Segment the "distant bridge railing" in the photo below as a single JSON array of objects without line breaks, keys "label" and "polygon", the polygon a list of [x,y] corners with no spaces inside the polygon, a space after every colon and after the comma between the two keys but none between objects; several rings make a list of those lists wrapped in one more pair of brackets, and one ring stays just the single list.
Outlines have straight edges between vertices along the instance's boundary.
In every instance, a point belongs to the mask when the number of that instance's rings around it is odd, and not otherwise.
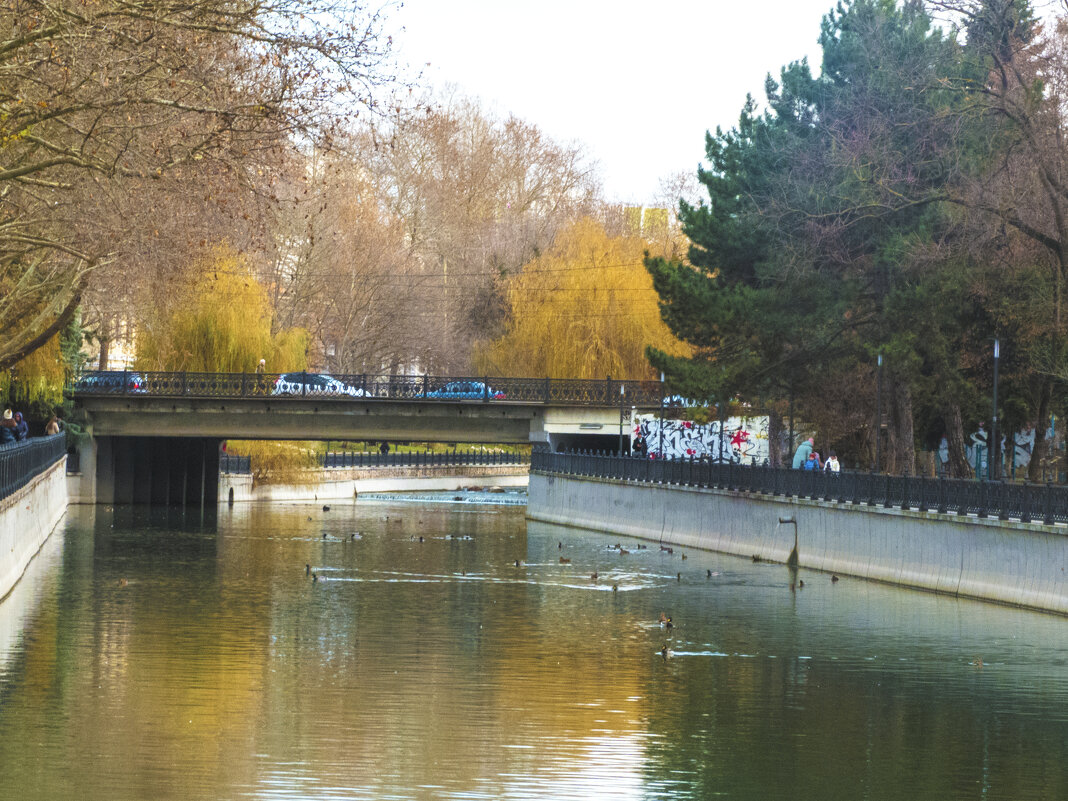
[{"label": "distant bridge railing", "polygon": [[657,381],[587,380],[576,379],[403,376],[363,374],[333,375],[304,372],[282,373],[235,373],[90,371],[82,374],[71,385],[68,392],[75,397],[121,396],[140,397],[301,399],[376,400],[548,404],[556,403],[597,406],[659,406],[662,396],[662,385]]},{"label": "distant bridge railing", "polygon": [[42,473],[64,456],[66,452],[66,436],[63,432],[49,436],[35,437],[19,442],[0,445],[0,500],[7,497],[30,482],[34,478]]},{"label": "distant bridge railing", "polygon": [[[392,452],[388,453],[343,451],[318,455],[318,465],[325,469],[352,469],[368,467],[406,467],[489,466],[524,466],[530,464],[530,454],[518,451],[491,451],[473,450],[463,451],[458,450],[443,452]],[[247,474],[251,472],[251,457],[228,454],[221,454],[219,464],[220,474]]]},{"label": "distant bridge railing", "polygon": [[335,469],[370,467],[425,467],[448,466],[493,465],[527,465],[531,462],[529,452],[510,451],[460,450],[439,452],[353,452],[349,451],[333,452],[320,455],[319,464],[326,469]]},{"label": "distant bridge railing", "polygon": [[842,471],[838,473],[724,463],[696,460],[658,460],[587,453],[553,453],[539,448],[532,453],[531,470],[554,474],[684,486],[714,488],[776,496],[816,499],[872,507],[894,508],[1044,523],[1048,525],[1068,523],[1068,486],[907,476]]}]

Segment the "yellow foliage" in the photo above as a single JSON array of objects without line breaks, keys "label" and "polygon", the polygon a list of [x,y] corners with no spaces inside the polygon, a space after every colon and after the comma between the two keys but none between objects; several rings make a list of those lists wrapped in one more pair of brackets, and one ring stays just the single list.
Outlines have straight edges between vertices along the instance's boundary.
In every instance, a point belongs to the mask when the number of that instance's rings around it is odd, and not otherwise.
[{"label": "yellow foliage", "polygon": [[285,372],[305,369],[308,334],[302,329],[291,329],[271,335],[271,309],[267,293],[255,278],[245,259],[225,246],[219,246],[194,267],[194,277],[181,297],[177,298],[170,311],[148,319],[137,334],[137,368],[144,370],[159,370],[217,372],[253,372],[260,359],[265,359],[268,372]]},{"label": "yellow foliage", "polygon": [[234,455],[250,457],[251,467],[254,483],[295,484],[308,483],[319,480],[318,474],[310,471],[317,467],[316,451],[320,443],[291,441],[230,440],[227,444],[227,452]]},{"label": "yellow foliage", "polygon": [[542,256],[527,264],[507,289],[507,300],[511,313],[510,327],[501,338],[476,348],[475,361],[478,371],[485,374],[560,378],[597,378],[649,379],[656,378],[645,356],[645,347],[651,345],[674,355],[689,355],[688,347],[673,337],[659,315],[657,295],[642,260],[649,243],[635,236],[610,237],[596,220],[584,218],[559,234],[552,247]]},{"label": "yellow foliage", "polygon": [[62,393],[66,378],[66,368],[62,357],[58,333],[43,346],[30,354],[19,362],[9,371],[0,372],[0,397],[6,397],[11,405],[27,406],[31,404],[52,407],[62,405]]}]

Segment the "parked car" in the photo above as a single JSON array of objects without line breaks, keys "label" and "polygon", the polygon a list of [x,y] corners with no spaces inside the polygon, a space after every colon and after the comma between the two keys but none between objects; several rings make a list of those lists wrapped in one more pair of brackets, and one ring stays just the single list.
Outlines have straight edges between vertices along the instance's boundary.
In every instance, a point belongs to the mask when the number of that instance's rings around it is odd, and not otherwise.
[{"label": "parked car", "polygon": [[86,371],[74,383],[73,387],[75,391],[94,392],[104,394],[120,394],[125,393],[143,394],[147,393],[148,389],[143,377],[138,372],[106,371]]},{"label": "parked car", "polygon": [[494,389],[479,381],[452,381],[439,388],[426,393],[427,397],[443,399],[474,399],[481,400],[487,398],[494,400],[501,400],[506,398],[505,393]]},{"label": "parked car", "polygon": [[338,396],[361,397],[366,394],[363,389],[349,385],[331,376],[323,374],[295,372],[291,373],[281,374],[276,381],[272,391],[272,395],[329,395]]}]

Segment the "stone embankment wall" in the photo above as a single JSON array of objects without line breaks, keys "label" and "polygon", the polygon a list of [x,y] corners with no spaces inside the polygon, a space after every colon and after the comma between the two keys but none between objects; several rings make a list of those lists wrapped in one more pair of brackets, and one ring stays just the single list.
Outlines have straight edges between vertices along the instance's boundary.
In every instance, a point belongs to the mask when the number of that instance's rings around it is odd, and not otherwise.
[{"label": "stone embankment wall", "polygon": [[0,598],[7,597],[34,557],[42,547],[65,513],[67,506],[66,457],[64,457],[7,498],[0,499]]},{"label": "stone embankment wall", "polygon": [[352,499],[362,492],[418,491],[453,491],[472,486],[486,487],[491,486],[511,487],[526,486],[528,478],[528,466],[485,465],[481,466],[455,466],[430,468],[412,467],[383,467],[321,470],[310,476],[308,481],[297,484],[254,483],[251,475],[226,474],[220,475],[219,503],[258,501],[307,501]]},{"label": "stone embankment wall", "polygon": [[1068,528],[804,499],[778,498],[718,490],[547,475],[535,471],[530,478],[528,516],[536,520],[655,540],[665,544],[697,548],[786,563],[796,549],[797,566],[940,592],[1068,614]]}]

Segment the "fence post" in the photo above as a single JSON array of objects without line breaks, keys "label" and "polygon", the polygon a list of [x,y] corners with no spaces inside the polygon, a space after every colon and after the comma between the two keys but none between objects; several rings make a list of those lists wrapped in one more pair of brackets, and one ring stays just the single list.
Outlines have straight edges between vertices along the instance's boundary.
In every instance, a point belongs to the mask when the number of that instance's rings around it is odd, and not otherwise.
[{"label": "fence post", "polygon": [[550,378],[546,377],[544,380],[544,398],[543,402],[547,405],[550,401],[551,397],[551,387]]},{"label": "fence post", "polygon": [[1043,521],[1045,525],[1054,525],[1054,518],[1052,504],[1052,492],[1053,488],[1051,483],[1047,482],[1045,486],[1044,508]]},{"label": "fence post", "polygon": [[909,477],[904,472],[902,475],[902,492],[901,509],[905,510],[909,509]]},{"label": "fence post", "polygon": [[307,375],[306,371],[302,371],[301,375],[302,379],[301,396],[306,396],[307,382]]},{"label": "fence post", "polygon": [[1021,514],[1020,518],[1022,523],[1027,523],[1031,522],[1031,500],[1030,485],[1025,479],[1022,489]]},{"label": "fence post", "polygon": [[[1000,520],[1009,520],[1008,499],[1008,494],[1006,485],[1003,480],[999,480],[998,484],[999,488],[998,495],[999,493],[999,511],[998,516]],[[996,468],[1000,468],[1000,465],[996,465]]]}]

